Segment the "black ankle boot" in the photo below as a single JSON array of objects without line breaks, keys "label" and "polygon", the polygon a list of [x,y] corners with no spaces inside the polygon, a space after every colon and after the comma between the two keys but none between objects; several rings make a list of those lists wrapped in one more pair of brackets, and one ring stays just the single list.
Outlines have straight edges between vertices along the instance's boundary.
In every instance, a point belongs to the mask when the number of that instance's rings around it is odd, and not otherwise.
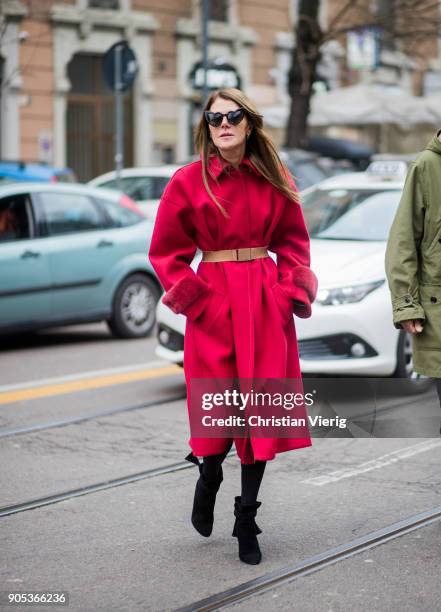
[{"label": "black ankle boot", "polygon": [[248,505],[242,505],[241,500],[241,496],[235,496],[234,513],[236,518],[232,534],[233,536],[238,538],[239,550],[239,557],[241,561],[250,564],[259,564],[262,557],[258,541],[256,536],[262,532],[255,521],[257,510],[261,505],[261,501]]},{"label": "black ankle boot", "polygon": [[215,481],[208,481],[203,474],[203,465],[191,452],[185,459],[198,465],[200,476],[196,484],[191,519],[192,524],[199,533],[205,537],[209,537],[212,533],[214,518],[214,511],[216,496],[223,478],[223,471],[220,465],[218,477]]}]

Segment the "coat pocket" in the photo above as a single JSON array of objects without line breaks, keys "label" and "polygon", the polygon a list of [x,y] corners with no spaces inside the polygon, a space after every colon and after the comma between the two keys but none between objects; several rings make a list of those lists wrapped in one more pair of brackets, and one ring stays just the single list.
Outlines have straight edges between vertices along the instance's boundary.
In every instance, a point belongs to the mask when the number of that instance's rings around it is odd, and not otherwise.
[{"label": "coat pocket", "polygon": [[229,308],[229,300],[228,295],[221,292],[214,288],[204,296],[205,300],[205,305],[198,317],[192,321],[196,327],[202,329],[204,332],[209,333],[213,331],[218,325],[222,326],[222,321],[226,322]]},{"label": "coat pocket", "polygon": [[280,313],[283,325],[286,325],[293,317],[293,302],[291,299],[280,286],[279,282],[276,282],[271,288],[276,302]]},{"label": "coat pocket", "polygon": [[425,314],[424,328],[422,333],[414,335],[415,346],[423,350],[428,349],[436,349],[441,350],[441,285],[425,285],[421,284],[419,288],[420,298],[420,302]]}]

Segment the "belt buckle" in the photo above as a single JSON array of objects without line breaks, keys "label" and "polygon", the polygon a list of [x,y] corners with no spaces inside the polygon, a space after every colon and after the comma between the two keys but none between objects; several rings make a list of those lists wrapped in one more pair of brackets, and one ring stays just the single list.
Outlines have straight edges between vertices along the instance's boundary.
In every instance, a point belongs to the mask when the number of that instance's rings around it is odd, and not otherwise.
[{"label": "belt buckle", "polygon": [[[244,247],[246,248],[236,249],[236,253],[237,261],[248,261],[252,259],[251,254],[251,247]],[[239,252],[242,251],[242,254]]]}]

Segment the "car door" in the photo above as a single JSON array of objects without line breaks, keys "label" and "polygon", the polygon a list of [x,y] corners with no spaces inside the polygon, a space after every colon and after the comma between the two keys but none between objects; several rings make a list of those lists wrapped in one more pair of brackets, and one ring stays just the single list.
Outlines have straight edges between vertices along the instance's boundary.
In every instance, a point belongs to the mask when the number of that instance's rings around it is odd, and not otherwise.
[{"label": "car door", "polygon": [[106,226],[106,221],[100,209],[87,193],[42,190],[38,195],[39,204],[38,210],[46,229],[49,261],[52,284],[52,316],[61,320],[80,320],[110,310],[109,298],[102,291],[103,282],[118,259],[118,255],[113,238]]},{"label": "car door", "polygon": [[51,284],[49,262],[44,238],[40,237],[33,212],[31,196],[27,193],[21,193],[0,198],[0,329],[6,329],[23,325],[31,325],[40,323],[49,319],[50,315],[50,288]]}]

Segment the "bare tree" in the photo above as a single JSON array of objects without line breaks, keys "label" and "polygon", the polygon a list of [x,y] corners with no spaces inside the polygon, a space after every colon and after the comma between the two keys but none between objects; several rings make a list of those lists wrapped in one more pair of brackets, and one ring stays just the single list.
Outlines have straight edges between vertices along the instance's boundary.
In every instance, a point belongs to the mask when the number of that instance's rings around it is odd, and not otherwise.
[{"label": "bare tree", "polygon": [[290,70],[288,74],[288,90],[291,100],[291,105],[286,134],[285,143],[287,147],[307,147],[308,136],[307,121],[310,110],[310,102],[313,91],[313,86],[317,76],[317,66],[320,60],[323,45],[332,40],[340,39],[349,32],[363,30],[367,28],[375,28],[379,34],[381,49],[392,50],[399,48],[413,57],[420,57],[420,45],[439,38],[441,34],[440,0],[377,0],[373,2],[369,0],[346,0],[329,24],[326,31],[322,31],[319,22],[319,13],[321,0],[299,0],[298,16],[295,28],[295,42]]}]

